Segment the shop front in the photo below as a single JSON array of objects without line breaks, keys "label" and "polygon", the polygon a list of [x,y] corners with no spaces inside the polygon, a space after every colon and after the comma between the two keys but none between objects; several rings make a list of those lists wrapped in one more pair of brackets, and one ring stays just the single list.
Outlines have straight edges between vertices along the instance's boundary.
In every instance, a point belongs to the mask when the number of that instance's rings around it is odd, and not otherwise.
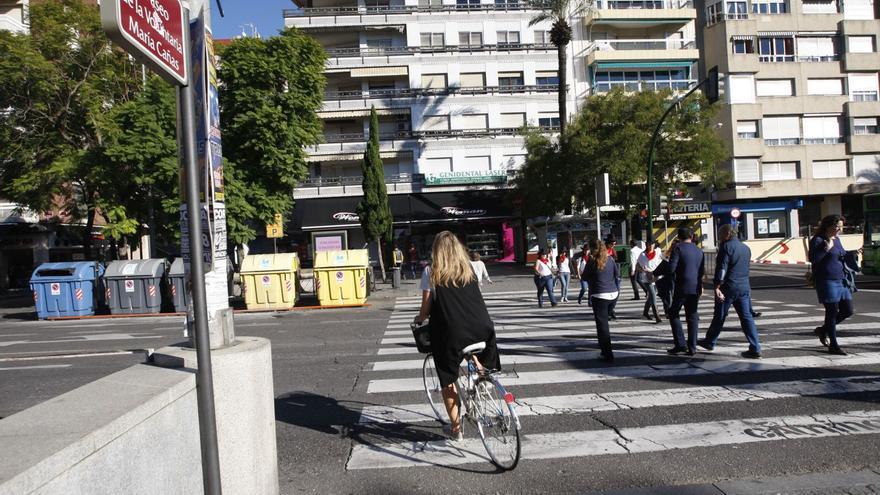
[{"label": "shop front", "polygon": [[767,239],[796,237],[800,235],[799,209],[804,207],[803,199],[795,200],[758,202],[724,204],[714,204],[711,209],[718,225],[729,224],[734,226],[743,240]]}]

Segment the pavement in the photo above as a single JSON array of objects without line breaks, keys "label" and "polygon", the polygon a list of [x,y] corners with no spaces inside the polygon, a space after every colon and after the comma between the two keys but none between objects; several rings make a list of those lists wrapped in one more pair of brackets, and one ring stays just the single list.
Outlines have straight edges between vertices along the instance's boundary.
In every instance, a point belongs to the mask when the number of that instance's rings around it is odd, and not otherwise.
[{"label": "pavement", "polygon": [[[464,445],[451,445],[441,438],[439,422],[426,415],[421,379],[421,356],[414,349],[407,325],[416,311],[419,281],[406,279],[399,291],[383,285],[370,298],[370,307],[235,315],[236,334],[266,337],[272,341],[281,493],[554,493],[659,494],[879,493],[880,482],[880,293],[867,278],[855,298],[857,315],[843,324],[841,342],[851,356],[839,357],[823,354],[811,330],[823,318],[812,291],[803,287],[803,267],[762,266],[753,268],[754,302],[765,314],[758,322],[765,348],[762,361],[741,360],[744,341],[733,314],[715,352],[689,358],[668,356],[669,327],[638,320],[641,308],[625,285],[611,330],[617,359],[611,366],[598,360],[594,323],[588,308],[572,303],[538,310],[530,271],[524,267],[489,265],[494,284],[484,286],[484,296],[496,326],[505,369],[504,384],[515,394],[524,430],[523,459],[513,472],[500,473],[487,461],[474,429],[466,427]],[[16,297],[0,297],[0,418],[143,360],[145,351],[182,340],[182,318],[165,317],[99,321],[42,322],[28,319],[30,299],[16,308]],[[711,301],[703,299],[701,329],[705,332]]]}]

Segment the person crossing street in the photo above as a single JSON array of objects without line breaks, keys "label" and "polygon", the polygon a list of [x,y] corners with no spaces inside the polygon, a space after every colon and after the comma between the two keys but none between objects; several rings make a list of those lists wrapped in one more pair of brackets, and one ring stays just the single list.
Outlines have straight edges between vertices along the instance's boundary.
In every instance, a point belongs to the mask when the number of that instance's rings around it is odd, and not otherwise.
[{"label": "person crossing street", "polygon": [[[674,347],[666,351],[670,354],[686,354],[693,357],[696,348],[699,326],[698,303],[703,291],[702,282],[705,269],[702,251],[693,242],[693,231],[686,227],[678,228],[677,238],[679,242],[672,251],[669,263],[669,270],[672,275],[674,291],[669,317],[674,341]],[[687,321],[688,336],[685,341],[680,314],[684,308]]]}]

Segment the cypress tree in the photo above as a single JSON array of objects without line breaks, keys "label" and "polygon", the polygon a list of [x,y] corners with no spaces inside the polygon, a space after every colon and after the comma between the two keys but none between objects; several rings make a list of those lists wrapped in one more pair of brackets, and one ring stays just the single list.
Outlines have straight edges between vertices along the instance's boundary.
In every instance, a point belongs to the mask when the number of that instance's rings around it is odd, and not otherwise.
[{"label": "cypress tree", "polygon": [[389,239],[392,235],[392,216],[388,199],[384,175],[384,171],[379,149],[379,126],[378,117],[374,105],[371,110],[369,137],[362,164],[363,181],[362,185],[363,197],[356,210],[367,241],[377,243],[380,267],[383,281],[385,280],[384,262],[382,248],[382,239]]}]

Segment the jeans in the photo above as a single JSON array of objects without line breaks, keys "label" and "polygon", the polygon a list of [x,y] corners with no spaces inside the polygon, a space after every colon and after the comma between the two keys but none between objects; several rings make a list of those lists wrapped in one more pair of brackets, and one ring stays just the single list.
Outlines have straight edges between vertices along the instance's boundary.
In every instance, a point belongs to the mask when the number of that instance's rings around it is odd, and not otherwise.
[{"label": "jeans", "polygon": [[[635,275],[632,275],[628,278],[630,278],[632,288],[634,296],[633,299],[635,300],[639,300],[640,298],[639,290],[638,289],[641,285],[637,280]],[[630,267],[632,268],[630,269],[634,271],[634,267]]]},{"label": "jeans", "polygon": [[757,328],[754,321],[750,298],[750,290],[731,290],[723,291],[725,297],[723,301],[715,300],[713,319],[707,331],[705,339],[711,347],[714,347],[723,328],[725,320],[729,312],[730,306],[734,307],[739,317],[741,328],[749,343],[749,351],[761,352]]},{"label": "jeans", "polygon": [[[675,347],[681,349],[695,350],[699,326],[699,320],[698,309],[699,295],[693,294],[675,294],[670,309],[669,320],[671,325]],[[687,321],[687,330],[688,332],[687,341],[685,341],[680,315],[682,308],[684,308]]]},{"label": "jeans", "polygon": [[646,300],[643,311],[643,315],[649,315],[649,309],[653,310],[654,319],[657,320],[659,319],[656,303],[656,289],[654,283],[640,283],[639,284],[645,292]]},{"label": "jeans", "polygon": [[[580,304],[582,301],[584,296],[588,291],[589,287],[588,282],[585,278],[580,278],[580,291],[578,297],[578,303]],[[591,300],[588,299],[588,302],[591,306]]]},{"label": "jeans", "polygon": [[543,293],[546,288],[548,293],[548,297],[552,305],[556,306],[557,302],[553,293],[553,276],[544,276],[539,278],[536,282],[537,288],[537,295],[539,308],[543,306]]},{"label": "jeans", "polygon": [[559,272],[559,280],[561,284],[561,297],[563,300],[567,300],[568,290],[570,279],[570,272]]},{"label": "jeans", "polygon": [[597,335],[600,349],[603,356],[612,356],[611,341],[609,327],[609,309],[613,301],[594,297],[591,298],[595,323],[596,323]]},{"label": "jeans", "polygon": [[836,303],[824,303],[826,313],[823,328],[829,339],[829,347],[834,348],[839,347],[837,340],[836,325],[840,323],[854,314],[853,304],[851,299],[843,299]]}]

